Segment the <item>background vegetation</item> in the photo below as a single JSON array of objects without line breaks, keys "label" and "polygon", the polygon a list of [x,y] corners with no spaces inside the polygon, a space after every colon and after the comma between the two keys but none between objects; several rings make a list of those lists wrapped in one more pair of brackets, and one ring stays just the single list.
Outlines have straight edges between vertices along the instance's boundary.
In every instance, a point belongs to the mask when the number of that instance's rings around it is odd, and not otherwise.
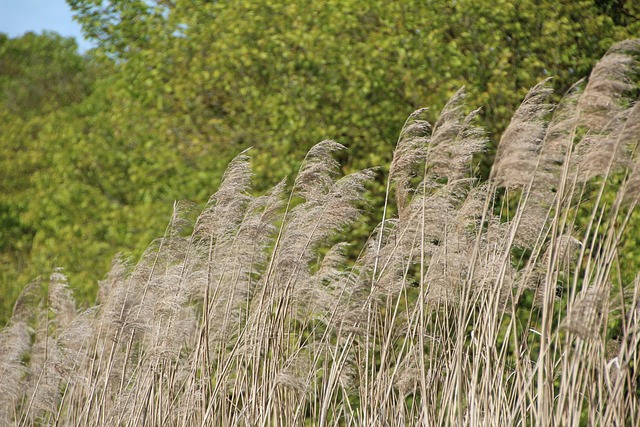
[{"label": "background vegetation", "polygon": [[[173,200],[186,199],[204,204],[229,160],[249,146],[256,147],[253,156],[256,187],[261,191],[296,170],[299,160],[314,143],[330,137],[350,148],[339,155],[345,172],[389,163],[402,120],[418,107],[430,106],[426,116],[433,122],[447,99],[462,85],[467,85],[469,105],[483,107],[479,117],[491,138],[486,153],[478,156],[480,174],[486,177],[497,141],[527,89],[546,76],[552,76],[556,93],[561,94],[577,79],[584,76],[612,42],[639,34],[640,12],[634,1],[447,1],[443,0],[394,2],[347,0],[321,2],[264,0],[247,2],[215,1],[69,0],[87,36],[99,42],[99,49],[80,56],[73,41],[48,33],[0,40],[0,195],[0,323],[5,322],[20,289],[40,274],[46,278],[53,267],[62,266],[73,290],[84,305],[94,302],[97,281],[103,278],[116,252],[140,255],[148,241],[162,233]],[[370,216],[355,227],[348,240],[361,243],[382,212],[383,175],[369,185]]]}]

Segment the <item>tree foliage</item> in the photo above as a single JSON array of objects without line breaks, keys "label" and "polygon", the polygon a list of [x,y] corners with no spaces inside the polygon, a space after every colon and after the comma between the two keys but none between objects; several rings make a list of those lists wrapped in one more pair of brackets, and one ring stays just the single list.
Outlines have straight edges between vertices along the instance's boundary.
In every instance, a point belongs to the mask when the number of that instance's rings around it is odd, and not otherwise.
[{"label": "tree foliage", "polygon": [[[0,313],[7,313],[21,288],[37,270],[33,265],[31,254],[41,254],[36,240],[45,236],[58,244],[65,242],[68,246],[77,244],[74,240],[51,231],[32,219],[35,214],[48,215],[50,221],[75,221],[79,218],[71,214],[59,215],[50,202],[72,192],[72,187],[63,188],[70,183],[67,173],[58,173],[50,168],[56,159],[50,155],[60,149],[58,134],[70,131],[68,126],[75,118],[67,117],[68,123],[59,122],[61,112],[83,101],[90,92],[94,80],[87,58],[78,55],[76,41],[45,31],[42,35],[30,33],[13,40],[0,33],[0,133],[2,140],[0,150],[0,281]],[[37,179],[39,174],[45,177],[44,192],[51,198],[38,200]],[[73,207],[67,203],[64,211],[69,212]],[[54,260],[50,259],[45,268],[49,268]],[[45,200],[46,208],[38,212]],[[57,186],[61,181],[65,181],[62,187]],[[4,315],[0,315],[0,322],[4,321]]]},{"label": "tree foliage", "polygon": [[[481,118],[494,145],[479,159],[483,173],[491,162],[492,149],[527,89],[546,76],[552,76],[557,94],[586,73],[613,42],[640,33],[637,7],[631,2],[577,1],[573,2],[533,1],[444,0],[395,2],[351,0],[311,1],[254,0],[249,2],[164,0],[68,0],[86,35],[100,45],[86,56],[77,55],[73,41],[48,33],[0,40],[0,111],[3,139],[0,159],[2,182],[0,249],[3,259],[2,288],[13,289],[55,266],[65,267],[71,284],[84,300],[90,300],[113,255],[119,251],[140,254],[147,239],[161,234],[173,199],[188,199],[204,204],[231,157],[253,145],[257,190],[262,190],[298,169],[298,160],[314,143],[331,137],[349,148],[340,159],[346,172],[389,163],[403,119],[418,107],[428,106],[437,112],[459,87],[467,86],[468,105],[482,106]],[[372,185],[372,194],[383,194],[381,178]],[[356,240],[368,228],[362,224],[352,233]],[[3,293],[3,308],[11,303],[14,294]],[[369,203],[379,207],[383,200],[373,197]]]}]

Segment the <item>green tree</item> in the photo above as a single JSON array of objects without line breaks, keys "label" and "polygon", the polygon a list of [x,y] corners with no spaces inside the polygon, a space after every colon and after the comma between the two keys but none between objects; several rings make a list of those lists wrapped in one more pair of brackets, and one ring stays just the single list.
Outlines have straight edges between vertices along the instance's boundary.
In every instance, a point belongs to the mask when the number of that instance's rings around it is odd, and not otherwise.
[{"label": "green tree", "polygon": [[[347,171],[389,163],[402,120],[418,107],[427,106],[436,112],[460,85],[468,88],[467,106],[483,108],[482,118],[494,144],[529,87],[550,75],[559,93],[585,74],[613,41],[639,34],[640,22],[629,19],[638,11],[632,3],[583,0],[573,2],[531,1],[446,0],[392,2],[355,0],[308,1],[260,0],[245,2],[192,0],[68,0],[86,35],[101,45],[86,58],[77,54],[73,42],[48,33],[11,40],[4,37],[1,42],[0,77],[3,143],[0,158],[2,168],[2,257],[8,256],[2,286],[15,288],[35,274],[59,265],[66,268],[72,286],[88,300],[116,251],[140,252],[150,236],[160,235],[174,199],[189,199],[203,204],[214,189],[227,162],[240,151],[252,145],[257,187],[260,191],[295,170],[308,147],[323,139],[332,138],[348,147],[341,161]],[[486,169],[492,158],[491,151],[480,160]],[[363,225],[353,233],[356,241],[368,228]],[[381,194],[381,178],[372,193]],[[373,198],[374,207],[383,201]]]},{"label": "green tree", "polygon": [[[511,114],[531,86],[546,76],[554,76],[558,94],[584,75],[614,40],[623,39],[638,30],[640,24],[618,25],[592,0],[575,2],[493,1],[420,1],[396,2],[345,0],[323,2],[262,0],[238,3],[226,1],[152,1],[124,0],[106,3],[96,0],[71,0],[70,4],[88,36],[99,40],[106,57],[118,60],[122,87],[145,115],[155,115],[161,120],[150,125],[149,134],[174,147],[197,170],[209,172],[249,146],[255,146],[256,171],[263,188],[296,170],[298,160],[314,142],[331,137],[351,149],[343,160],[347,171],[388,163],[402,119],[418,107],[427,106],[436,111],[463,84],[469,88],[468,104],[482,107],[484,123],[495,145]],[[199,188],[184,195],[202,202],[210,190]],[[491,154],[482,158],[485,174],[491,161]],[[209,173],[214,182],[218,173]]]},{"label": "green tree", "polygon": [[[41,133],[48,127],[64,127],[61,123],[52,122],[51,118],[60,111],[83,100],[91,90],[92,74],[88,70],[88,60],[78,54],[76,42],[70,38],[64,38],[54,33],[46,32],[40,34],[28,33],[19,38],[11,39],[0,33],[0,133],[2,137],[0,149],[0,277],[0,313],[8,313],[16,295],[32,274],[30,255],[38,228],[24,217],[32,208],[32,181],[34,174],[41,170],[45,156],[39,145]],[[0,315],[0,323],[4,320]]]},{"label": "green tree", "polygon": [[86,72],[87,60],[77,53],[77,44],[73,38],[65,38],[55,33],[45,31],[40,35],[30,32],[19,38],[11,39],[0,33],[0,103],[2,110],[23,117],[29,117],[57,110],[67,105],[81,101],[88,92],[92,81],[91,73]]},{"label": "green tree", "polygon": [[169,119],[161,132],[174,134],[174,144],[187,146],[199,159],[225,147],[227,157],[250,145],[258,146],[257,172],[270,182],[293,171],[296,159],[321,138],[333,138],[351,147],[347,168],[384,164],[389,160],[401,118],[425,104],[437,111],[454,91],[464,84],[470,89],[469,104],[483,107],[483,119],[495,141],[528,88],[546,76],[553,76],[559,93],[585,74],[612,42],[638,32],[640,23],[615,23],[610,10],[592,0],[572,2],[532,1],[418,1],[396,2],[345,0],[323,2],[262,0],[238,3],[227,1],[153,1],[123,0],[106,4],[96,0],[71,0],[71,4],[89,36],[99,39],[105,52],[121,61],[121,69],[133,96],[147,109],[154,109]]},{"label": "green tree", "polygon": [[[147,124],[146,136],[177,151],[195,177],[184,185],[182,196],[200,202],[205,201],[224,164],[241,150],[253,145],[258,188],[262,189],[295,171],[298,161],[313,143],[330,137],[350,148],[341,160],[347,171],[389,163],[402,120],[415,109],[426,105],[436,112],[461,85],[468,88],[468,105],[482,107],[482,117],[493,143],[487,153],[479,159],[486,176],[494,148],[511,115],[530,87],[547,76],[553,76],[558,97],[574,82],[585,75],[613,42],[639,33],[640,23],[617,21],[594,0],[563,2],[463,0],[454,2],[442,0],[397,2],[352,0],[312,1],[255,0],[250,2],[210,1],[71,0],[70,4],[88,36],[100,40],[103,56],[118,63],[118,85],[131,110],[143,113],[139,121]],[[382,178],[372,193],[382,194]],[[382,202],[379,197],[370,201],[378,207]],[[367,228],[361,227],[359,239]]]}]

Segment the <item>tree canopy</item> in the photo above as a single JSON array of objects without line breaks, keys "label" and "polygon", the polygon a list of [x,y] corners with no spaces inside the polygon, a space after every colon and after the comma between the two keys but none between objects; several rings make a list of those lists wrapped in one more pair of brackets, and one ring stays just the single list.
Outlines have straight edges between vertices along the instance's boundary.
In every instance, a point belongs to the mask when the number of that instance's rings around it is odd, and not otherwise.
[{"label": "tree canopy", "polygon": [[[83,56],[77,53],[74,41],[51,33],[31,34],[15,39],[0,37],[0,132],[3,136],[0,152],[1,193],[0,270],[1,312],[6,312],[20,287],[39,274],[48,274],[54,266],[64,267],[76,294],[88,302],[117,251],[139,255],[150,238],[161,234],[175,199],[188,199],[203,204],[217,184],[229,159],[252,145],[256,187],[264,190],[296,169],[304,153],[316,142],[330,138],[349,147],[341,159],[346,171],[388,164],[403,120],[419,106],[438,111],[460,86],[467,86],[468,105],[482,108],[481,117],[494,145],[529,88],[550,75],[560,96],[576,80],[583,77],[614,41],[640,35],[640,8],[632,1],[581,0],[572,2],[542,1],[435,0],[398,2],[353,0],[309,1],[255,0],[250,2],[163,0],[68,0],[86,36],[98,42],[99,47]],[[493,157],[491,149],[478,160],[483,171]],[[373,206],[383,202],[373,197]]]}]

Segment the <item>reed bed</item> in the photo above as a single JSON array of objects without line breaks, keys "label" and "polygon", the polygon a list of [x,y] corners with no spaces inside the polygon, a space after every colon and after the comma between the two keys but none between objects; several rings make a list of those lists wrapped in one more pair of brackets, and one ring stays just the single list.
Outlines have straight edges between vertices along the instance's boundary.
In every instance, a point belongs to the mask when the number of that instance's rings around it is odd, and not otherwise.
[{"label": "reed bed", "polygon": [[96,306],[78,311],[62,270],[53,271],[42,299],[39,281],[26,287],[16,305],[10,323],[0,334],[0,424],[8,426],[448,426],[611,425],[640,426],[639,358],[640,332],[640,276],[633,276],[622,248],[640,193],[640,108],[636,102],[640,39],[614,45],[596,66],[587,82],[578,83],[554,106],[548,80],[532,88],[502,136],[489,180],[483,182],[473,176],[473,157],[487,148],[487,136],[477,124],[478,109],[468,113],[462,89],[452,97],[433,124],[426,122],[424,109],[411,114],[403,127],[389,168],[382,219],[374,228],[356,260],[342,240],[361,218],[365,187],[378,175],[371,169],[342,176],[334,154],[345,147],[327,140],[311,148],[291,185],[281,182],[264,195],[254,195],[248,151],[232,160],[218,189],[200,213],[191,203],[177,202],[166,230],[136,263],[118,258],[100,287]]}]

